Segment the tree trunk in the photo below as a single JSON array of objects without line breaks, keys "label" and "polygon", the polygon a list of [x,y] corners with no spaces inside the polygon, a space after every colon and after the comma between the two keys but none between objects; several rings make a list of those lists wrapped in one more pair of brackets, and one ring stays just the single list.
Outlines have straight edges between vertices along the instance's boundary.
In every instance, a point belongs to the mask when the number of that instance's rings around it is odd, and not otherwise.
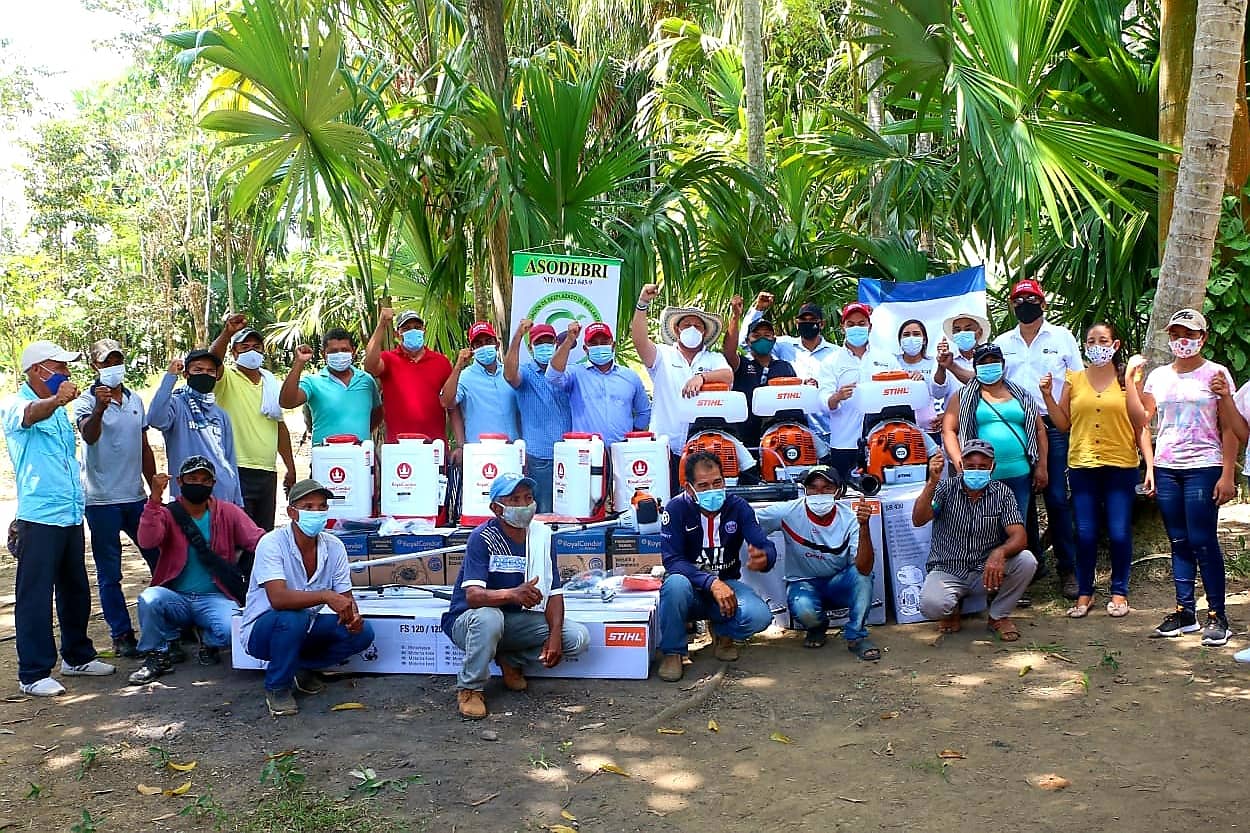
[{"label": "tree trunk", "polygon": [[1231,141],[1230,160],[1225,182],[1225,193],[1239,196],[1242,204],[1242,215],[1250,224],[1250,202],[1242,192],[1250,178],[1250,117],[1246,93],[1246,76],[1245,47],[1243,42],[1242,56],[1239,65],[1239,76],[1237,84],[1237,96]]},{"label": "tree trunk", "polygon": [[[1186,101],[1190,86],[1193,57],[1197,0],[1160,0],[1160,49],[1158,138],[1160,142],[1180,148],[1184,140]],[[1159,253],[1162,258],[1172,211],[1177,175],[1176,170],[1160,170],[1158,195]],[[1180,157],[1169,154],[1163,159],[1175,166]]]},{"label": "tree trunk", "polygon": [[[866,123],[875,133],[880,133],[885,123],[885,110],[884,91],[880,83],[882,68],[882,61],[878,58],[862,63],[863,81],[866,92]],[[871,210],[868,217],[869,237],[879,238],[884,235],[886,226],[885,219],[878,210]],[[875,37],[880,35],[880,30],[875,27],[867,26],[864,32],[865,36]],[[874,186],[880,179],[879,175],[873,174]]]},{"label": "tree trunk", "polygon": [[1160,363],[1170,360],[1166,333],[1161,331],[1174,311],[1187,307],[1202,309],[1221,209],[1237,96],[1247,4],[1247,0],[1198,0],[1191,79],[1186,110],[1184,140],[1158,285],[1149,328],[1149,358]]},{"label": "tree trunk", "polygon": [[763,45],[763,0],[743,0],[743,22],[744,106],[746,117],[746,137],[748,161],[753,170],[762,171],[765,163],[765,124]]}]

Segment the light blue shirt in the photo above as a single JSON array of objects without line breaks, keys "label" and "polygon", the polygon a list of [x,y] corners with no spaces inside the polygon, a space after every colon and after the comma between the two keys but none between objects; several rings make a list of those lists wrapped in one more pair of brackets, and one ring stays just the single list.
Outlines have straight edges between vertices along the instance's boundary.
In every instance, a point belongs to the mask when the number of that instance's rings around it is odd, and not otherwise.
[{"label": "light blue shirt", "polygon": [[203,456],[213,462],[216,472],[216,483],[213,490],[213,497],[242,506],[243,502],[239,480],[232,424],[226,412],[215,403],[204,405],[208,423],[202,426],[197,424],[184,397],[171,395],[179,376],[166,373],[148,408],[148,426],[160,430],[165,439],[168,469],[171,474],[169,486],[171,496],[176,497],[180,494],[176,478],[171,478],[187,458],[197,455]]},{"label": "light blue shirt", "polygon": [[371,436],[371,413],[381,402],[377,382],[371,375],[353,366],[349,383],[345,384],[324,367],[319,373],[302,377],[298,385],[305,394],[312,419],[312,444],[322,444],[329,435],[350,434],[363,441]]},{"label": "light blue shirt", "polygon": [[518,438],[518,413],[516,392],[504,377],[502,365],[497,363],[495,373],[489,373],[478,361],[474,361],[460,373],[456,394],[456,403],[460,406],[465,426],[465,439],[467,443],[477,442],[480,435],[484,433],[506,434],[510,442]]},{"label": "light blue shirt", "polygon": [[3,407],[3,429],[16,479],[18,499],[17,519],[29,522],[64,527],[81,524],[84,515],[85,497],[75,453],[76,444],[74,431],[64,408],[58,407],[48,418],[23,427],[22,422],[27,406],[40,399],[25,382],[17,394],[6,401]]},{"label": "light blue shirt", "polygon": [[546,372],[546,379],[555,387],[568,391],[571,410],[572,429],[576,432],[599,434],[606,445],[622,441],[627,431],[646,430],[651,418],[651,404],[639,375],[631,369],[614,362],[607,372],[582,364],[570,364],[562,374],[549,365]]},{"label": "light blue shirt", "polygon": [[536,362],[530,361],[518,367],[518,383],[515,387],[521,425],[521,433],[526,445],[526,453],[537,458],[548,460],[552,459],[554,443],[562,439],[564,434],[570,431],[571,419],[569,397],[564,389],[550,384]]}]

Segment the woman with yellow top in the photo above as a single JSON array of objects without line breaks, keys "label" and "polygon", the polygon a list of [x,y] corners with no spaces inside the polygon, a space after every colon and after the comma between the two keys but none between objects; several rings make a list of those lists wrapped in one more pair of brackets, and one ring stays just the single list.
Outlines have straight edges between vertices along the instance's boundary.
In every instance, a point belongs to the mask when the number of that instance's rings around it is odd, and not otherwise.
[{"label": "woman with yellow top", "polygon": [[1127,595],[1133,550],[1131,521],[1138,476],[1138,449],[1140,445],[1147,468],[1147,483],[1152,482],[1153,457],[1148,427],[1140,431],[1135,427],[1147,423],[1139,402],[1126,399],[1122,365],[1115,361],[1121,345],[1112,326],[1101,322],[1088,330],[1083,351],[1090,365],[1082,371],[1068,371],[1060,402],[1053,399],[1053,380],[1049,373],[1043,376],[1039,385],[1052,421],[1059,430],[1070,433],[1068,461],[1070,487],[1076,523],[1077,544],[1076,571],[1079,597],[1067,614],[1071,618],[1084,618],[1092,605],[1097,548],[1101,521],[1109,537],[1112,569],[1111,598],[1106,607],[1109,616],[1124,617],[1130,610]]}]

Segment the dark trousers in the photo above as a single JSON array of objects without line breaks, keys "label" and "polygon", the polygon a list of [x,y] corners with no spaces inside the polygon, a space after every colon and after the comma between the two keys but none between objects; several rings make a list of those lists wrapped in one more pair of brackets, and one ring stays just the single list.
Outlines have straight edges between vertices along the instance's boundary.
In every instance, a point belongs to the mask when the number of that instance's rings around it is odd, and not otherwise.
[{"label": "dark trousers", "polygon": [[91,596],[85,565],[85,537],[82,525],[63,527],[18,520],[20,545],[15,587],[15,623],[20,683],[29,684],[50,676],[57,657],[57,647],[53,637],[52,620],[53,598],[60,629],[61,657],[71,666],[83,665],[96,658],[97,653],[87,633]]},{"label": "dark trousers", "polygon": [[1071,468],[1069,473],[1078,544],[1075,566],[1080,596],[1093,595],[1097,551],[1100,532],[1105,531],[1109,540],[1112,570],[1110,593],[1127,597],[1133,552],[1132,527],[1132,514],[1138,479],[1138,468],[1104,466],[1092,468]]},{"label": "dark trousers", "polygon": [[1213,497],[1214,488],[1223,473],[1220,466],[1190,469],[1156,468],[1156,499],[1170,540],[1177,605],[1193,612],[1196,606],[1195,592],[1196,580],[1200,568],[1209,610],[1222,616],[1225,611],[1226,579],[1225,564],[1218,540],[1218,507]]},{"label": "dark trousers", "polygon": [[[136,502],[89,506],[85,510],[91,541],[92,554],[96,569],[97,588],[101,607],[112,637],[116,639],[134,633],[122,587],[122,537],[123,532],[137,546],[138,523],[146,500]],[[154,570],[159,553],[157,549],[141,549],[140,552],[150,570]]]},{"label": "dark trousers", "polygon": [[332,667],[367,649],[373,643],[373,630],[366,621],[361,632],[352,635],[339,621],[335,614],[315,614],[310,610],[270,610],[254,621],[246,652],[252,656],[269,662],[265,675],[265,689],[270,692],[290,688],[298,671]]},{"label": "dark trousers", "polygon": [[844,483],[849,482],[851,472],[856,468],[859,455],[858,449],[841,449],[831,448],[827,456],[828,464],[838,472]]},{"label": "dark trousers", "polygon": [[[1068,457],[1069,435],[1056,429],[1047,416],[1044,420],[1046,425],[1048,444],[1048,484],[1042,495],[1048,518],[1048,526],[1057,570],[1061,575],[1074,573],[1076,548],[1074,522],[1068,491]],[[1036,553],[1039,563],[1038,573],[1042,573],[1039,524],[1034,500],[1034,509],[1028,513],[1026,521],[1031,552]]]},{"label": "dark trousers", "polygon": [[243,507],[245,512],[257,526],[266,531],[272,531],[274,527],[278,481],[276,472],[258,469],[239,468],[238,472],[243,500]]}]

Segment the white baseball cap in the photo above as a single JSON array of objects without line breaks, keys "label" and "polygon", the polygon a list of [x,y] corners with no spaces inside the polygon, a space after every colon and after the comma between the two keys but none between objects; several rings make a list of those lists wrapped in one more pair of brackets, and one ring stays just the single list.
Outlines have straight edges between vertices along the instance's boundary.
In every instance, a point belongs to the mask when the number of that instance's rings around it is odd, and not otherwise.
[{"label": "white baseball cap", "polygon": [[81,353],[66,350],[53,342],[42,340],[30,343],[23,351],[20,358],[22,371],[25,372],[35,365],[45,361],[72,362],[81,359]]}]

